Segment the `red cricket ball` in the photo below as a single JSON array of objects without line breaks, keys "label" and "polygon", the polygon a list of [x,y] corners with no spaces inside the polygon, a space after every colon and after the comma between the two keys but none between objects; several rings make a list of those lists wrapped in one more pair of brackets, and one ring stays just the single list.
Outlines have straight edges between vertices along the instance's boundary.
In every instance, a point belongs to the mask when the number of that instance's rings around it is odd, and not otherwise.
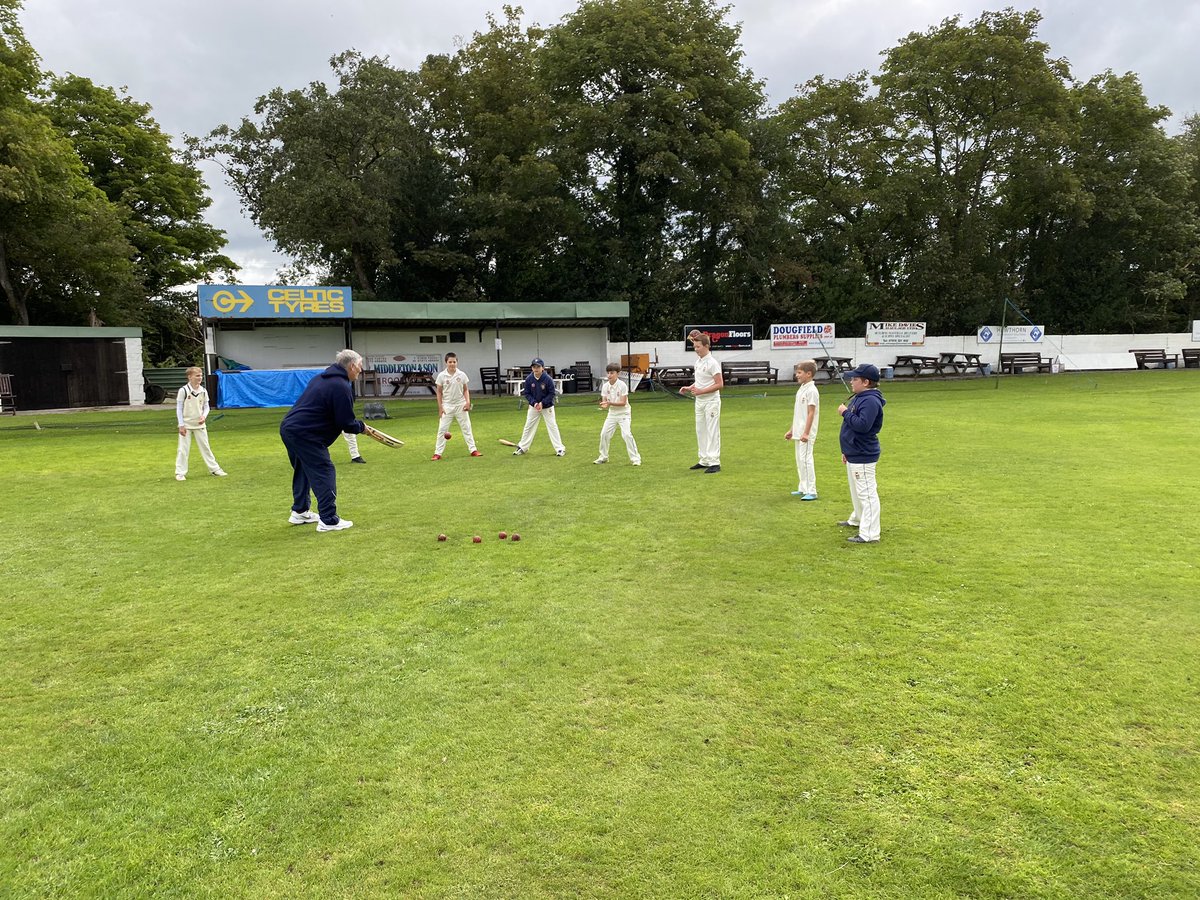
[{"label": "red cricket ball", "polygon": [[511,541],[516,542],[521,540],[520,534],[514,533],[511,536]]},{"label": "red cricket ball", "polygon": [[508,536],[506,532],[504,531],[500,531],[499,534],[499,539],[502,540],[506,540]]},{"label": "red cricket ball", "polygon": [[452,433],[448,431],[443,433],[443,435],[444,439],[448,440],[452,438]]},{"label": "red cricket ball", "polygon": [[474,535],[472,539],[473,544],[474,543],[482,543],[482,537],[478,535]]},{"label": "red cricket ball", "polygon": [[440,542],[443,542],[447,540],[447,535],[443,533],[442,533],[437,536],[437,540]]}]

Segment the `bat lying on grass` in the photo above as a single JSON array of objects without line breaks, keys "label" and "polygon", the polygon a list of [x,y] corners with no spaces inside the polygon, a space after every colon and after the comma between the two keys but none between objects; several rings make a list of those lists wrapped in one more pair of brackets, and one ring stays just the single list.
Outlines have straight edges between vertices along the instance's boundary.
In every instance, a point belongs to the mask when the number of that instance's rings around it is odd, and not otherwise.
[{"label": "bat lying on grass", "polygon": [[517,447],[518,444],[509,440],[503,439],[499,439],[499,443],[505,446],[512,447]]},{"label": "bat lying on grass", "polygon": [[366,425],[364,433],[375,440],[386,446],[395,448],[404,446],[404,442],[385,433],[370,425]]}]

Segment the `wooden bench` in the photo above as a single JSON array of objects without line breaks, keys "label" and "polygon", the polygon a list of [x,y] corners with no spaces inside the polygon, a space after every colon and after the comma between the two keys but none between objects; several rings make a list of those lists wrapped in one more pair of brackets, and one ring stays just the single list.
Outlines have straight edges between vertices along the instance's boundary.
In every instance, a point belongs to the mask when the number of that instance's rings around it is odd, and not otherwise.
[{"label": "wooden bench", "polygon": [[726,385],[737,384],[748,384],[758,382],[774,384],[778,381],[777,368],[771,367],[768,361],[737,361],[722,363],[723,380]]},{"label": "wooden bench", "polygon": [[1174,354],[1168,356],[1165,350],[1159,349],[1130,349],[1130,353],[1134,354],[1138,369],[1147,369],[1157,367],[1165,368],[1172,367],[1178,364],[1178,357]]},{"label": "wooden bench", "polygon": [[11,374],[0,374],[0,414],[16,415],[16,406]]},{"label": "wooden bench", "polygon": [[1200,348],[1185,348],[1181,350],[1182,360],[1183,368],[1200,368]]},{"label": "wooden bench", "polygon": [[1043,358],[1040,353],[1032,352],[1022,352],[1020,353],[1001,353],[1000,358],[1000,372],[1008,374],[1019,374],[1029,370],[1048,373],[1053,371],[1053,359]]},{"label": "wooden bench", "polygon": [[436,389],[435,374],[427,371],[408,371],[400,373],[397,379],[393,383],[391,396],[405,396],[410,389],[427,389],[436,396]]}]

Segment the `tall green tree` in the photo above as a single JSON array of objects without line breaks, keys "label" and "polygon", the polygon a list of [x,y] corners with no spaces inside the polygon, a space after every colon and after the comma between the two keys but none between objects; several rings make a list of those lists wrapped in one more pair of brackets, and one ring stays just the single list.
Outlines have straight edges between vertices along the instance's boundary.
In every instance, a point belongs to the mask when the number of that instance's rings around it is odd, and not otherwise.
[{"label": "tall green tree", "polygon": [[78,324],[97,319],[123,324],[135,319],[141,289],[131,261],[132,251],[123,234],[119,213],[87,178],[84,167],[68,138],[57,130],[40,103],[43,77],[36,54],[25,38],[17,17],[19,6],[16,0],[0,0],[0,288],[3,292],[8,319],[15,324]]},{"label": "tall green tree", "polygon": [[483,297],[498,301],[558,300],[571,298],[580,288],[576,264],[581,246],[587,242],[580,205],[568,190],[558,164],[549,93],[537,71],[546,31],[538,26],[522,27],[520,10],[505,5],[503,22],[489,15],[487,28],[454,54],[429,57],[420,70],[422,87],[429,98],[437,144],[443,149],[457,186],[464,247],[475,262],[475,280]]},{"label": "tall green tree", "polygon": [[449,210],[454,188],[433,144],[415,74],[392,68],[384,59],[347,52],[331,59],[337,89],[316,81],[303,91],[275,89],[255,103],[255,119],[245,118],[237,128],[223,126],[195,145],[201,154],[221,161],[246,210],[278,247],[302,262],[348,276],[356,289],[369,296],[401,295],[406,299],[426,299],[455,284],[471,262],[459,253]]},{"label": "tall green tree", "polygon": [[889,110],[897,144],[889,163],[889,178],[899,177],[907,189],[901,198],[908,248],[896,263],[906,274],[896,286],[904,314],[928,320],[932,328],[945,331],[969,329],[988,320],[1014,288],[1016,261],[1011,258],[1012,226],[1005,214],[1014,188],[1034,170],[1040,178],[1061,171],[1063,149],[1071,139],[1073,123],[1067,62],[1049,57],[1049,46],[1036,38],[1039,12],[986,12],[966,26],[956,16],[923,33],[911,34],[886,53],[877,82],[880,102]]},{"label": "tall green tree", "polygon": [[560,164],[571,192],[585,206],[596,253],[586,274],[596,296],[630,300],[635,335],[662,334],[692,316],[720,315],[723,305],[729,255],[739,249],[740,224],[753,217],[764,176],[751,143],[752,130],[765,103],[761,85],[743,65],[739,28],[726,20],[728,9],[704,0],[588,0],[547,34],[542,71],[552,98]]},{"label": "tall green tree", "polygon": [[1170,111],[1148,104],[1136,75],[1106,73],[1077,86],[1072,92],[1080,121],[1077,136],[1069,148],[1068,165],[1083,194],[1083,215],[1066,217],[1051,225],[1032,248],[1023,292],[1040,321],[1059,332],[1091,332],[1181,330],[1186,324],[1187,281],[1198,260],[1200,237],[1186,153],[1160,127]]}]

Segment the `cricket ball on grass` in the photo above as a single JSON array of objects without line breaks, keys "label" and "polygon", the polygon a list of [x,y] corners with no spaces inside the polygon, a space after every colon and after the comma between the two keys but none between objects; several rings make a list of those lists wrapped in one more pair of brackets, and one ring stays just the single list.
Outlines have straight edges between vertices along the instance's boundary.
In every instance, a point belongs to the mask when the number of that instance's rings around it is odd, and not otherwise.
[{"label": "cricket ball on grass", "polygon": [[479,535],[473,535],[472,542],[477,544],[482,542],[482,537]]},{"label": "cricket ball on grass", "polygon": [[451,432],[448,431],[443,433],[443,437],[445,440],[449,440],[453,437],[452,436]]},{"label": "cricket ball on grass", "polygon": [[514,532],[511,536],[511,541],[516,542],[520,541],[521,539],[520,535]]},{"label": "cricket ball on grass", "polygon": [[437,537],[437,541],[441,542],[445,542],[447,539],[447,535],[443,533],[439,533]]},{"label": "cricket ball on grass", "polygon": [[499,539],[503,541],[507,539],[508,535],[505,531],[500,531],[499,534]]}]

